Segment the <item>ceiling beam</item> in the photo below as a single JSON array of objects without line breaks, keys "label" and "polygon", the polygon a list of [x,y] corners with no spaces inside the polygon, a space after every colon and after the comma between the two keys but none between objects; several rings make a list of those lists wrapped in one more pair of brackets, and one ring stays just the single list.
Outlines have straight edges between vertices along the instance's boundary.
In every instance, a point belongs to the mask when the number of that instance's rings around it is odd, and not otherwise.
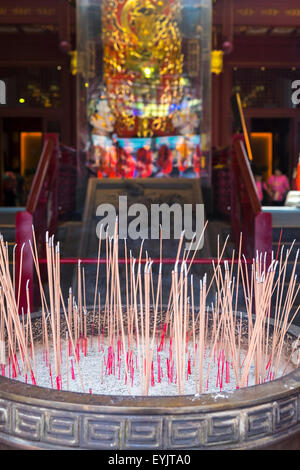
[{"label": "ceiling beam", "polygon": [[[300,20],[300,7],[299,0],[264,0],[263,2],[260,0],[233,0],[234,8],[234,25],[239,26],[279,26],[286,27],[299,26]],[[213,23],[217,25],[221,25],[223,20],[223,11],[228,3],[228,0],[217,0],[214,7]]]},{"label": "ceiling beam", "polygon": [[62,21],[62,16],[70,16],[71,21],[75,22],[75,9],[70,7],[70,3],[66,0],[43,0],[42,2],[35,0],[1,0],[0,11],[0,24],[60,24]]}]

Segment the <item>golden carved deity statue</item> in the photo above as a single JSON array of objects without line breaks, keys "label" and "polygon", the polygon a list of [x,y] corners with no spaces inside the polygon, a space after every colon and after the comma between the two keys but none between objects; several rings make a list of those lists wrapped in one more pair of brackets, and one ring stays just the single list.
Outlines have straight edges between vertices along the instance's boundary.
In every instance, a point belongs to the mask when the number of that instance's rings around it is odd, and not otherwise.
[{"label": "golden carved deity statue", "polygon": [[181,50],[181,37],[178,24],[180,12],[180,0],[102,0],[102,33],[104,69],[103,74],[110,109],[116,120],[116,130],[119,135],[130,136],[143,136],[162,135],[166,132],[172,132],[172,114],[182,99],[182,89],[181,80],[183,65],[183,56]]}]

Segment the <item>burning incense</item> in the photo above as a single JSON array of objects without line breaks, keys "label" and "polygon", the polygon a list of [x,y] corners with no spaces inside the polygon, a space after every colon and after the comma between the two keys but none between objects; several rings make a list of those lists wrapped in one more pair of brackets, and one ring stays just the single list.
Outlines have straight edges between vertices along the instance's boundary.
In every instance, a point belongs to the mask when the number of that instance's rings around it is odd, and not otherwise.
[{"label": "burning incense", "polygon": [[[186,394],[192,387],[193,393],[202,394],[210,390],[223,390],[229,386],[233,389],[248,386],[249,382],[257,384],[276,378],[281,374],[287,332],[300,307],[291,315],[300,288],[296,272],[299,255],[297,251],[289,281],[287,274],[287,267],[293,246],[285,252],[283,247],[268,267],[266,253],[257,253],[249,267],[242,252],[242,234],[237,255],[237,272],[233,271],[235,251],[229,261],[223,259],[228,237],[222,247],[218,238],[218,253],[216,262],[212,261],[212,275],[209,281],[207,273],[199,280],[191,271],[196,251],[190,259],[191,246],[182,252],[184,231],[178,243],[176,259],[171,276],[171,287],[167,293],[168,303],[165,309],[162,304],[162,293],[164,288],[162,235],[160,238],[160,260],[158,271],[147,251],[143,270],[143,240],[135,259],[124,240],[125,274],[124,299],[122,295],[119,258],[118,219],[112,237],[105,235],[105,244],[99,238],[96,276],[91,309],[87,303],[86,268],[79,259],[77,265],[77,289],[69,288],[66,301],[62,294],[60,246],[47,232],[45,239],[48,290],[43,285],[35,237],[33,229],[33,243],[29,242],[36,272],[41,304],[41,328],[42,346],[51,386],[61,390],[70,390],[78,378],[81,390],[97,391],[97,384],[87,384],[86,362],[92,354],[97,354],[98,386],[101,394],[107,380],[121,383],[127,394],[149,395],[164,386],[175,389],[177,394]],[[30,283],[26,283],[27,313],[20,316],[18,311],[22,272],[20,268],[18,287],[15,281],[15,247],[13,251],[13,270],[10,274],[8,248],[2,237],[0,243],[0,353],[1,373],[5,374],[6,361],[9,361],[9,376],[16,378],[22,376],[25,381],[30,374],[33,384],[39,384],[40,362],[37,355],[39,347],[33,331],[30,300]],[[294,351],[288,355],[284,370],[290,367]],[[243,294],[244,316],[239,311],[239,299]],[[100,270],[100,261],[105,250],[105,269]],[[98,338],[97,347],[92,344],[96,326]],[[247,326],[247,336],[244,335],[244,322]],[[21,250],[21,267],[23,256],[24,244]],[[271,314],[275,319],[271,329]],[[106,292],[100,296],[102,286]],[[18,367],[21,360],[23,372]],[[215,293],[212,301],[212,289]]]}]

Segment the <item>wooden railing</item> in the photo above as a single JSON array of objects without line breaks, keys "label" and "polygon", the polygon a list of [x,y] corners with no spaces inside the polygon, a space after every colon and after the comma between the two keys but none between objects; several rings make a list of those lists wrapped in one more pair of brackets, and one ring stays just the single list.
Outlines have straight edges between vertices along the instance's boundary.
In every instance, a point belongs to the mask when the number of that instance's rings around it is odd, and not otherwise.
[{"label": "wooden railing", "polygon": [[[34,291],[35,271],[29,241],[33,244],[33,228],[34,226],[35,240],[40,260],[45,257],[45,233],[54,234],[57,228],[60,215],[74,210],[75,192],[74,177],[76,178],[75,150],[59,144],[57,134],[45,134],[43,149],[28,198],[25,211],[17,213],[16,218],[16,285],[19,290],[19,273],[22,267],[22,275],[20,281],[20,300],[19,307],[26,312],[27,308],[26,291],[26,284],[29,279],[31,308],[34,308],[37,302]],[[42,278],[46,267],[40,265]],[[68,176],[73,180],[70,182]]]},{"label": "wooden railing", "polygon": [[242,248],[244,256],[252,258],[258,253],[267,253],[267,260],[270,260],[272,248],[272,214],[263,212],[256,188],[256,185],[250,165],[249,159],[245,147],[242,136],[235,136],[233,140],[231,163],[231,223],[233,235],[237,246],[239,246],[239,242],[242,234]]},{"label": "wooden railing", "polygon": [[37,207],[47,176],[48,171],[51,164],[53,152],[57,144],[57,140],[56,136],[52,136],[46,135],[43,150],[41,155],[39,164],[33,180],[30,192],[28,198],[26,206],[26,210],[32,214],[36,211]]},{"label": "wooden railing", "polygon": [[33,260],[30,245],[34,246],[33,239],[33,226],[34,228],[37,247],[40,257],[44,256],[42,239],[46,230],[52,230],[56,228],[58,214],[57,193],[58,147],[58,137],[54,134],[46,134],[44,137],[44,143],[42,152],[37,169],[31,187],[26,206],[26,210],[16,214],[16,287],[20,295],[19,308],[20,314],[23,307],[25,314],[27,310],[26,285],[29,280],[29,286],[30,309],[34,308],[35,303],[34,286],[35,273]]}]

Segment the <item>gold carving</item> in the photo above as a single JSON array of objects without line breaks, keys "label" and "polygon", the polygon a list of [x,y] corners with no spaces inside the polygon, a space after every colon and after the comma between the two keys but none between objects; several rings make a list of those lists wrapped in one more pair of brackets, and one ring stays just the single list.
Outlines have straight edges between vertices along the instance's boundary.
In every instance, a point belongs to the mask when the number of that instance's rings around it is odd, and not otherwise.
[{"label": "gold carving", "polygon": [[42,16],[54,16],[56,12],[57,11],[53,8],[40,7],[36,9],[36,13]]},{"label": "gold carving", "polygon": [[237,12],[239,15],[244,16],[253,16],[255,14],[255,10],[251,8],[244,8],[242,9],[238,9]]},{"label": "gold carving", "polygon": [[17,7],[12,9],[12,14],[16,16],[27,16],[32,14],[32,12],[31,8],[17,8]]},{"label": "gold carving", "polygon": [[300,9],[287,9],[286,11],[285,9],[285,14],[288,16],[299,17],[300,15]]},{"label": "gold carving", "polygon": [[[104,79],[110,108],[117,122],[117,128],[124,130],[132,130],[132,119],[136,121],[139,136],[151,136],[157,131],[163,132],[166,126],[166,120],[157,115],[154,108],[149,114],[149,103],[163,103],[167,105],[180,103],[182,89],[179,79],[182,73],[183,65],[183,56],[181,52],[181,37],[177,21],[180,10],[180,0],[103,0],[102,6]],[[171,112],[168,119],[172,119]]]},{"label": "gold carving", "polygon": [[[10,10],[11,14],[15,16],[28,16],[33,14],[50,17],[51,16],[55,16],[56,12],[55,8],[38,7],[34,9],[30,7],[15,7]],[[1,8],[0,11],[0,15],[8,14],[8,9],[6,8]]]},{"label": "gold carving", "polygon": [[273,16],[273,17],[277,16],[280,12],[278,9],[268,8],[264,9],[262,9],[260,13],[261,13],[262,16]]}]

